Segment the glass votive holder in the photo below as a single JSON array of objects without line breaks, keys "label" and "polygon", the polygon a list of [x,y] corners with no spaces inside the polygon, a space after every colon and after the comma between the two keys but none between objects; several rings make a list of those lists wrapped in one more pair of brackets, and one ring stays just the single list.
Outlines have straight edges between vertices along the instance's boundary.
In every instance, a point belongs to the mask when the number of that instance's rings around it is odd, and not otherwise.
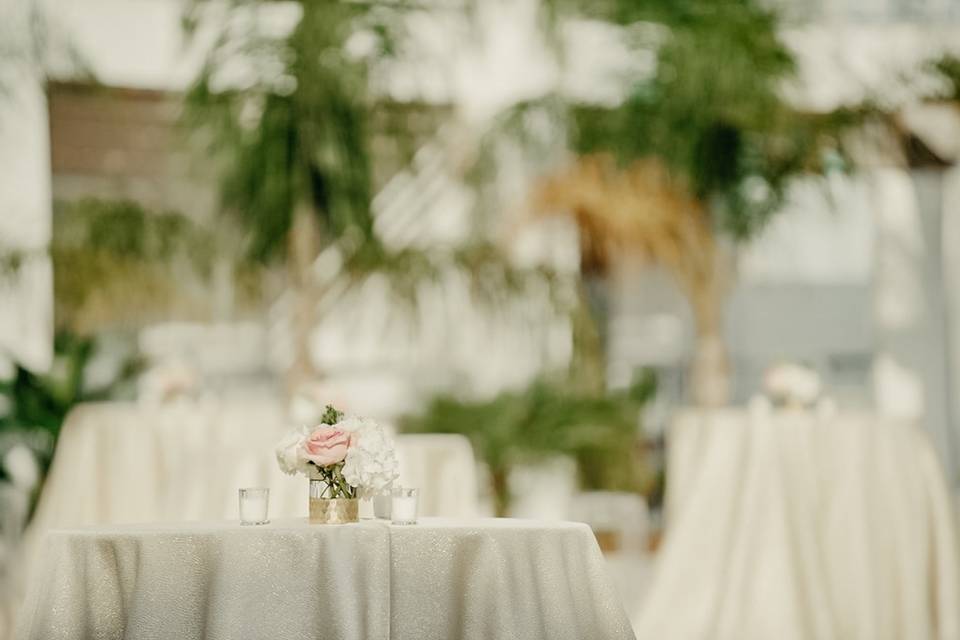
[{"label": "glass votive holder", "polygon": [[394,488],[392,492],[391,509],[392,523],[398,525],[416,524],[417,520],[419,491],[417,488]]},{"label": "glass votive holder", "polygon": [[269,492],[269,488],[241,488],[239,491],[239,512],[241,525],[259,525],[269,523],[268,514]]},{"label": "glass votive holder", "polygon": [[388,489],[384,493],[375,495],[372,497],[372,501],[374,516],[377,519],[390,520],[393,495],[392,497],[392,490]]}]

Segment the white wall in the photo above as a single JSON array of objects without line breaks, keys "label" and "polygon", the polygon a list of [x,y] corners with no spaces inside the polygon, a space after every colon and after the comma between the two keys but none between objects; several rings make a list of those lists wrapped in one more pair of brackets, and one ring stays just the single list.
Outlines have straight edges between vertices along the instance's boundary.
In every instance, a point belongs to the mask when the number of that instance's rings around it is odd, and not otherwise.
[{"label": "white wall", "polygon": [[52,355],[52,275],[50,262],[45,252],[50,238],[50,203],[49,148],[46,104],[40,81],[40,70],[32,58],[28,6],[19,0],[0,0],[0,13],[6,21],[0,28],[3,39],[6,59],[0,69],[0,82],[8,93],[0,95],[0,263],[3,256],[17,253],[23,255],[23,261],[16,270],[0,268],[0,363],[11,359],[32,370],[41,371],[49,367]]}]

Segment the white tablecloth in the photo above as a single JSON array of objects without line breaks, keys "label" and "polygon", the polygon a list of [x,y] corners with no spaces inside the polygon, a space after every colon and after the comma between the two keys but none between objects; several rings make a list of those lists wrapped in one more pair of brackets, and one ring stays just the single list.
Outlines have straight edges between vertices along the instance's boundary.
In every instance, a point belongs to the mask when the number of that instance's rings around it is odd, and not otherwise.
[{"label": "white tablecloth", "polygon": [[414,526],[396,527],[377,520],[342,526],[310,525],[303,520],[286,520],[259,527],[242,527],[233,522],[103,527],[52,532],[44,543],[44,558],[23,611],[19,637],[25,640],[108,639],[242,639],[471,640],[565,640],[634,638],[629,623],[607,577],[600,551],[589,528],[584,524],[491,519],[466,521],[427,519]]},{"label": "white tablecloth", "polygon": [[[71,412],[62,430],[53,463],[32,526],[40,534],[48,529],[112,523],[229,519],[237,516],[237,489],[246,486],[265,486],[271,489],[270,512],[273,517],[307,516],[307,481],[300,476],[290,477],[278,470],[273,448],[288,426],[280,405],[266,401],[188,402],[154,406],[125,403],[86,404]],[[398,457],[401,464],[401,483],[421,488],[421,514],[429,516],[470,517],[477,515],[477,486],[474,457],[469,442],[458,435],[397,436]]]},{"label": "white tablecloth", "polygon": [[947,484],[926,435],[916,427],[863,414],[831,416],[797,412],[774,412],[762,408],[752,411],[687,412],[679,416],[669,436],[668,517],[666,538],[649,594],[636,621],[638,638],[737,640],[831,640],[960,639],[960,565],[955,514]]},{"label": "white tablecloth", "polygon": [[[69,414],[61,432],[54,460],[24,545],[25,569],[30,572],[39,558],[41,538],[51,529],[107,524],[166,521],[193,521],[237,518],[238,511],[238,487],[265,486],[270,488],[270,517],[306,517],[308,509],[308,481],[300,476],[292,477],[279,472],[273,449],[287,426],[280,404],[256,398],[245,401],[217,402],[185,402],[151,406],[132,403],[106,403],[82,405]],[[396,437],[403,485],[421,487],[421,515],[470,518],[479,514],[475,460],[468,440],[458,435],[432,434]],[[363,512],[372,515],[372,505],[362,504]]]}]

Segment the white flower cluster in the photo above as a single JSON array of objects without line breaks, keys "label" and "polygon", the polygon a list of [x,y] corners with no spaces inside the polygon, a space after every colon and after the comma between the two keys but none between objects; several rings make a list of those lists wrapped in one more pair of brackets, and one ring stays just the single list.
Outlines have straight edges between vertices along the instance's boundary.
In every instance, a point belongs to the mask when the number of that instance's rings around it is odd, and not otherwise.
[{"label": "white flower cluster", "polygon": [[[398,461],[393,442],[381,425],[372,419],[350,416],[331,426],[351,433],[351,441],[342,470],[343,477],[349,485],[358,489],[365,495],[378,494],[389,488],[398,477]],[[309,477],[313,468],[306,457],[304,447],[313,430],[308,427],[291,430],[277,445],[276,456],[280,470],[289,475],[300,473]]]},{"label": "white flower cluster", "polygon": [[820,378],[816,371],[809,367],[800,364],[790,363],[781,363],[769,369],[764,376],[764,390],[774,401],[790,405],[810,406],[814,404],[819,397],[822,389]]},{"label": "white flower cluster", "polygon": [[335,426],[352,433],[352,443],[345,460],[343,475],[348,484],[359,489],[366,495],[378,494],[389,488],[399,475],[398,464],[393,441],[378,423],[370,419],[354,417],[347,417]]},{"label": "white flower cluster", "polygon": [[291,431],[283,437],[277,446],[275,452],[279,467],[285,474],[292,475],[299,473],[309,476],[311,471],[311,466],[303,454],[303,445],[310,433],[309,427],[303,427]]}]

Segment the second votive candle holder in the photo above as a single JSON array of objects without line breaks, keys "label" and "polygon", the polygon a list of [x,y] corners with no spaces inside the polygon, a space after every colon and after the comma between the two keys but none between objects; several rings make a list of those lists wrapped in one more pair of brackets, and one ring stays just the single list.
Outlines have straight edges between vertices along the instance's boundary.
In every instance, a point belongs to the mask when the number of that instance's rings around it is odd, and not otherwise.
[{"label": "second votive candle holder", "polygon": [[391,509],[392,523],[398,525],[405,525],[416,524],[418,512],[419,489],[415,488],[394,488],[392,492]]},{"label": "second votive candle holder", "polygon": [[264,488],[257,487],[253,488],[243,488],[239,490],[239,511],[240,521],[242,525],[259,525],[268,523],[269,488]]},{"label": "second votive candle holder", "polygon": [[391,512],[393,496],[392,495],[392,489],[389,489],[383,493],[373,496],[372,500],[374,515],[374,517],[378,519],[389,520],[391,517]]}]

